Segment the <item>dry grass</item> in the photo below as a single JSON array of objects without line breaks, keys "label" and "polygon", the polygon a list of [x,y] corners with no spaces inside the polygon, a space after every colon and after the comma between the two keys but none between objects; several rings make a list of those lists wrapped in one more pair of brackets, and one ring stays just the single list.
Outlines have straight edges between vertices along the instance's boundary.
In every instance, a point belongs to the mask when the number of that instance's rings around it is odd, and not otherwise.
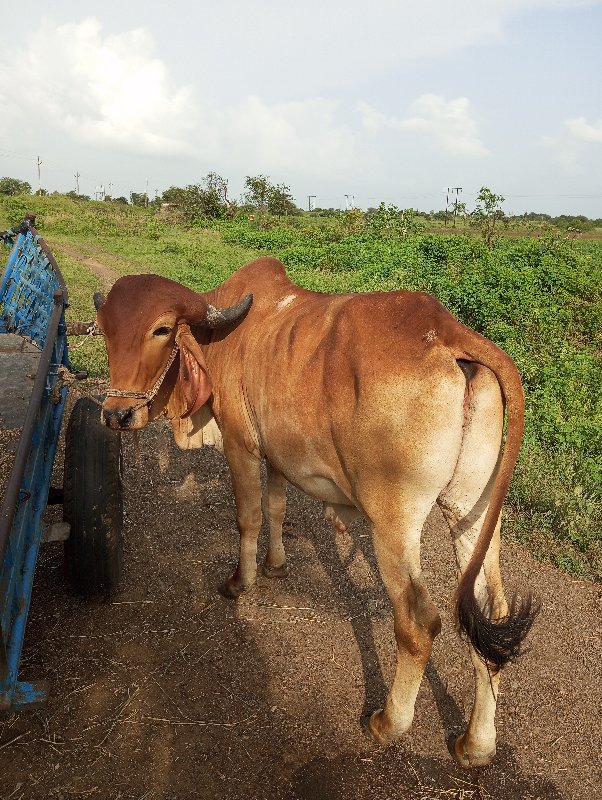
[{"label": "dry grass", "polygon": [[426,782],[422,780],[414,769],[410,763],[409,766],[410,770],[414,775],[418,784],[412,791],[412,800],[492,800],[491,795],[487,792],[478,778],[471,780],[466,780],[450,775],[446,777],[451,785],[445,788],[435,786],[432,781]]}]

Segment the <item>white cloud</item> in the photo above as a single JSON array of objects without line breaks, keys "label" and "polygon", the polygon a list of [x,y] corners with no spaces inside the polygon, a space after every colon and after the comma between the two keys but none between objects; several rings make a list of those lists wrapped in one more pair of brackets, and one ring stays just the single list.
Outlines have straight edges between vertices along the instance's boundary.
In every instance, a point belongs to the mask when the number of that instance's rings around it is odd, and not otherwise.
[{"label": "white cloud", "polygon": [[[353,167],[359,156],[356,138],[345,125],[337,121],[337,103],[319,97],[284,103],[268,104],[259,97],[250,95],[224,106],[188,86],[174,86],[165,64],[155,56],[153,38],[143,27],[116,35],[104,35],[100,22],[92,17],[82,22],[57,26],[45,21],[31,36],[27,49],[19,55],[18,72],[7,60],[1,70],[7,74],[1,85],[9,95],[7,105],[14,109],[20,106],[22,115],[21,124],[32,112],[75,142],[150,155],[185,155],[215,164],[227,162],[243,169],[291,173],[291,164],[301,174],[317,175],[324,172],[334,176]],[[30,88],[23,93],[23,82]]]},{"label": "white cloud", "polygon": [[24,117],[35,112],[37,117],[68,134],[74,141],[110,145],[153,154],[179,153],[192,150],[185,138],[191,127],[192,90],[188,87],[172,87],[165,64],[153,55],[153,40],[143,28],[116,35],[103,36],[100,23],[93,17],[78,23],[71,23],[56,27],[49,21],[44,21],[28,38],[28,47],[20,51],[17,58],[9,58],[2,64],[3,82],[2,91],[20,106]]},{"label": "white cloud", "polygon": [[544,146],[552,150],[556,161],[567,175],[574,176],[585,174],[587,168],[584,163],[584,157],[586,153],[591,153],[591,145],[602,144],[602,119],[590,124],[584,117],[564,119],[560,132],[554,135],[543,136],[542,141]]},{"label": "white cloud", "polygon": [[229,148],[243,167],[252,170],[271,170],[310,176],[326,174],[336,176],[353,168],[360,157],[358,142],[348,127],[337,121],[337,103],[321,98],[312,98],[301,101],[269,105],[256,96],[250,96],[240,103],[221,112],[216,121],[224,137],[222,148]]},{"label": "white cloud", "polygon": [[357,109],[360,114],[363,127],[371,133],[375,133],[384,128],[391,127],[395,127],[395,118],[389,117],[385,114],[376,110],[365,101],[360,101],[357,105]]},{"label": "white cloud", "polygon": [[477,124],[474,118],[469,100],[464,97],[448,100],[441,96],[433,94],[425,94],[416,99],[409,108],[409,116],[402,118],[382,114],[363,102],[358,105],[364,127],[373,133],[384,127],[404,131],[418,131],[424,133],[439,148],[452,155],[473,158],[487,156],[489,152],[480,141]]},{"label": "white cloud", "polygon": [[564,125],[570,136],[579,141],[594,143],[602,143],[602,119],[592,124],[588,123],[584,117],[576,118],[565,120]]},{"label": "white cloud", "polygon": [[[278,0],[231,0],[225,3],[198,0],[188,5],[187,24],[198,33],[199,46],[193,57],[202,59],[216,88],[234,92],[243,84],[262,86],[261,95],[272,96],[276,91],[287,92],[289,97],[310,96],[356,85],[407,67],[418,60],[446,57],[477,47],[493,48],[506,42],[516,21],[538,12],[598,4],[600,0],[489,0],[421,0],[417,2],[394,0],[374,0],[368,3],[357,0],[304,0],[303,4]],[[145,18],[165,14],[158,4],[155,10],[145,10]],[[239,68],[227,68],[229,59]]]}]

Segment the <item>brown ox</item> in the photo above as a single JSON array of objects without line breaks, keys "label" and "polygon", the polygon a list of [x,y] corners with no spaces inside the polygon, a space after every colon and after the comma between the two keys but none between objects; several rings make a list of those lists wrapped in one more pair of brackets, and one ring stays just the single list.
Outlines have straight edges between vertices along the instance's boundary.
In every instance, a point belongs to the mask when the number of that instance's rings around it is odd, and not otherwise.
[{"label": "brown ox", "polygon": [[[458,323],[434,297],[406,291],[325,296],[293,285],[278,260],[263,257],[245,266],[214,290],[202,295],[153,274],[118,279],[97,317],[106,338],[112,390],[103,407],[104,419],[113,427],[136,429],[166,411],[180,447],[200,446],[219,433],[231,472],[240,538],[240,562],[221,590],[233,599],[255,582],[257,540],[262,518],[261,459],[267,462],[267,486],[263,506],[269,522],[269,545],[263,569],[269,577],[286,574],[282,534],[286,481],[324,502],[326,516],[341,530],[358,514],[369,520],[382,578],[393,605],[397,653],[396,675],[384,706],[370,717],[369,733],[382,744],[406,732],[412,721],[418,688],[441,620],[421,576],[420,541],[422,526],[435,501],[440,505],[451,530],[461,576],[456,599],[459,624],[469,637],[476,682],[475,701],[467,730],[455,743],[455,755],[462,766],[486,765],[496,752],[494,719],[500,667],[515,657],[535,615],[529,597],[507,606],[499,572],[500,513],[522,439],[524,402],[519,375],[511,359],[493,343]],[[207,321],[220,315],[206,303],[227,307],[252,292],[253,303],[241,322],[233,319],[246,311],[249,299],[226,317],[227,328],[207,328]],[[505,404],[507,412],[507,437],[501,448]]]}]

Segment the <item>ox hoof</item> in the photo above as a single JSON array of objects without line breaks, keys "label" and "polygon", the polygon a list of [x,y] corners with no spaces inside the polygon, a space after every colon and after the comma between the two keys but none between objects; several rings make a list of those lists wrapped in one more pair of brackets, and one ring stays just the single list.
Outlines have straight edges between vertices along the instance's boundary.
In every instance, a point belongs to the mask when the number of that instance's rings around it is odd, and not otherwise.
[{"label": "ox hoof", "polygon": [[380,746],[384,746],[390,743],[394,737],[390,736],[386,729],[387,725],[384,719],[384,710],[381,709],[374,712],[370,717],[367,723],[364,727],[364,731],[368,739]]},{"label": "ox hoof", "polygon": [[453,755],[460,766],[466,769],[489,766],[496,753],[495,745],[492,750],[486,751],[471,750],[467,745],[466,733],[456,739],[453,746]]},{"label": "ox hoof", "polygon": [[364,731],[367,737],[373,742],[380,746],[385,746],[396,740],[406,738],[411,742],[411,736],[409,735],[412,719],[398,721],[396,724],[391,722],[384,709],[380,709],[373,713],[364,727]]},{"label": "ox hoof", "polygon": [[236,583],[231,578],[219,585],[218,590],[222,596],[228,599],[237,599],[242,594],[249,590],[252,586],[248,585],[240,585]]},{"label": "ox hoof", "polygon": [[264,564],[262,568],[263,575],[268,578],[286,578],[288,575],[288,567],[286,562],[278,566],[273,566]]}]

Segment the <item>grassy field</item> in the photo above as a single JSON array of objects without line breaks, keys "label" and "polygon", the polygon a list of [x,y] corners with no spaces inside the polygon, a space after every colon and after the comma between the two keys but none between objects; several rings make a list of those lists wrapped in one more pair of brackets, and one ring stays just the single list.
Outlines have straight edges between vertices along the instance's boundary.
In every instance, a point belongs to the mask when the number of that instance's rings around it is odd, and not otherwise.
[{"label": "grassy field", "polygon": [[[552,229],[536,237],[501,237],[490,250],[477,235],[462,231],[438,233],[366,225],[362,215],[354,212],[335,220],[253,220],[243,219],[184,229],[145,210],[105,203],[78,203],[62,198],[16,198],[0,200],[0,228],[16,223],[28,209],[38,213],[38,228],[53,246],[70,291],[71,319],[93,318],[91,294],[102,282],[67,250],[99,260],[117,274],[153,272],[170,277],[200,291],[213,287],[243,264],[260,254],[273,254],[283,260],[291,277],[303,286],[320,291],[359,291],[404,288],[424,290],[436,295],[459,319],[499,344],[515,359],[524,380],[527,408],[525,440],[508,500],[505,531],[527,543],[537,558],[548,559],[577,576],[602,580],[602,398],[602,242],[568,238]],[[102,342],[96,341],[73,353],[77,365],[87,364],[97,376],[106,370]]]}]

